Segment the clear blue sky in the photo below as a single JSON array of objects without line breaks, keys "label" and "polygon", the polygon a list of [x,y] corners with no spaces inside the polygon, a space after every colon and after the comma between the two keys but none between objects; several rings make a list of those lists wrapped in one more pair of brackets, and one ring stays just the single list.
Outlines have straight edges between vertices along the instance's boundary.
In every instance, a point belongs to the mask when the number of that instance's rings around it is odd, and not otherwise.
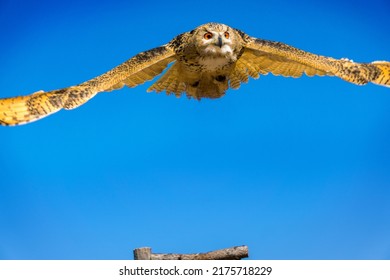
[{"label": "clear blue sky", "polygon": [[[251,259],[390,259],[390,89],[373,85],[361,87],[330,77],[285,78],[268,75],[244,85],[238,90],[229,90],[223,99],[198,101],[145,92],[150,83],[135,88],[100,94],[79,109],[63,111],[35,123],[18,127],[0,127],[0,259],[132,259],[132,248],[151,246],[154,252],[195,253],[244,244],[249,246]],[[23,95],[39,90],[51,90],[77,84],[100,74],[121,63],[137,53],[166,43],[178,34],[210,21],[221,22],[240,29],[255,37],[283,42],[308,51],[337,58],[347,57],[356,61],[390,60],[389,1],[244,1],[146,1],[35,1],[1,0],[0,5],[1,42],[0,47],[0,97]]]}]

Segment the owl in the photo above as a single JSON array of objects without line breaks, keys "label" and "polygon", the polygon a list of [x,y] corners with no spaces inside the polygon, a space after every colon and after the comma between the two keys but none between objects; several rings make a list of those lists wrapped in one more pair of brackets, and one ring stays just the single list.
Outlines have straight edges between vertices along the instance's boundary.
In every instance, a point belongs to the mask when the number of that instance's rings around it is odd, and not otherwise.
[{"label": "owl", "polygon": [[124,86],[133,87],[153,79],[160,74],[170,65],[168,69],[149,87],[148,91],[164,92],[178,96],[185,94],[190,98],[198,99],[209,98],[213,99],[222,97],[229,88],[238,89],[241,83],[246,83],[250,77],[255,78],[270,73],[287,77],[299,77],[304,73],[309,76],[319,75],[336,76],[346,81],[359,85],[363,85],[369,82],[390,87],[390,62],[382,61],[375,61],[371,63],[357,63],[347,59],[336,59],[310,53],[296,48],[283,43],[254,38],[237,29],[218,23],[208,23],[198,27],[191,31],[180,34],[166,44],[161,46],[138,54],[111,70],[97,77],[77,85],[47,92],[39,91],[26,96],[14,97],[0,99],[0,125],[15,125],[27,123],[37,120],[63,109],[73,109],[85,103],[98,93],[119,89]]}]

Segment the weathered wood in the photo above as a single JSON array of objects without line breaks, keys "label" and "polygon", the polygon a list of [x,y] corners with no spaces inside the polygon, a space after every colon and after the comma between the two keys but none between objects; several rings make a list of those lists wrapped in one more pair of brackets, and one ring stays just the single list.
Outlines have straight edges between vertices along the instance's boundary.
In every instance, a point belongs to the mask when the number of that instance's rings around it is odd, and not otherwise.
[{"label": "weathered wood", "polygon": [[141,247],[143,248],[138,248],[133,250],[134,258],[134,260],[150,260],[151,258],[151,248],[149,247]]},{"label": "weathered wood", "polygon": [[[143,260],[239,260],[248,257],[248,246],[237,246],[233,247],[204,253],[190,254],[171,254],[151,253],[151,249],[147,247],[143,248],[135,249],[134,252],[134,259]],[[144,250],[149,249],[148,253],[143,253],[139,254],[138,250]],[[137,250],[137,256],[135,255]]]}]

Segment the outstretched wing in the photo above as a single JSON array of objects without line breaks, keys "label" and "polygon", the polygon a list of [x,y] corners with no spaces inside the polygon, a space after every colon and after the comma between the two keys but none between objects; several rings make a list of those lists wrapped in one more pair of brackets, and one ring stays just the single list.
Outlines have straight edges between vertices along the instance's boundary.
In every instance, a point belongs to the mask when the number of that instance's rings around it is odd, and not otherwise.
[{"label": "outstretched wing", "polygon": [[347,59],[342,59],[338,60],[333,58],[313,54],[282,43],[258,39],[249,37],[244,51],[230,77],[230,86],[233,88],[238,88],[241,82],[248,82],[248,76],[256,78],[261,74],[273,73],[275,75],[280,75],[288,77],[299,77],[304,73],[309,76],[320,75],[337,76],[349,82],[361,85],[371,82],[380,85],[390,87],[390,62],[382,61],[377,61],[370,63],[356,63]]},{"label": "outstretched wing", "polygon": [[100,92],[109,91],[121,88],[125,85],[133,87],[152,79],[163,71],[169,63],[175,60],[175,54],[169,45],[165,45],[140,53],[122,64],[103,74],[102,75],[80,84],[66,88],[47,92],[41,91],[36,92],[30,95],[0,99],[0,125],[15,125],[22,124],[37,120],[63,109],[73,109],[83,104]]}]

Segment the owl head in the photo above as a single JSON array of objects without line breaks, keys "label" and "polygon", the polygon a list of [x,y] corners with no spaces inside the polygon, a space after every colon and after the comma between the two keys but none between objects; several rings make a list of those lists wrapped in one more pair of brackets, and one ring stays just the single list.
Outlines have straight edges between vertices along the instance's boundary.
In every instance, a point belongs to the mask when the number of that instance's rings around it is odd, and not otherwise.
[{"label": "owl head", "polygon": [[192,31],[193,32],[194,44],[196,46],[197,50],[200,55],[209,56],[231,56],[234,51],[234,47],[237,41],[236,34],[233,29],[226,25],[217,23],[207,23],[207,24],[200,26]]}]

